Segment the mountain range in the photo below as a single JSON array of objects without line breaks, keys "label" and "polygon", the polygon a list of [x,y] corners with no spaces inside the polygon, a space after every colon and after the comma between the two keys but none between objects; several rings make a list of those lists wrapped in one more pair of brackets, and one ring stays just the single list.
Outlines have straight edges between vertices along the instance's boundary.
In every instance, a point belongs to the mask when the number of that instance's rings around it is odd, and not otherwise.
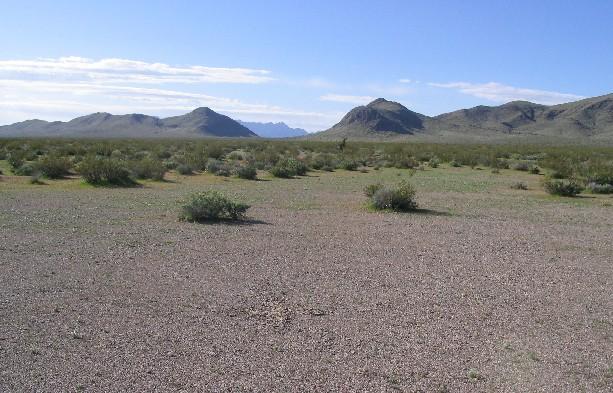
[{"label": "mountain range", "polygon": [[411,111],[399,103],[379,98],[366,105],[354,108],[343,117],[340,122],[327,130],[311,134],[301,129],[290,127],[283,123],[262,123],[237,121],[204,107],[180,116],[161,118],[140,114],[114,115],[107,113],[96,113],[76,118],[67,122],[56,121],[30,120],[0,127],[0,137],[97,137],[148,138],[155,137],[176,138],[223,137],[295,137],[324,140],[335,140],[341,138],[371,140],[423,140],[445,142],[467,141],[482,142],[522,139],[556,141],[580,141],[588,143],[613,143],[613,94],[557,105],[547,106],[524,101],[514,101],[498,106],[479,106],[434,116],[428,116]]},{"label": "mountain range", "polygon": [[498,106],[478,106],[473,108],[460,110],[431,117],[411,111],[399,103],[379,98],[366,105],[354,108],[330,129],[311,135],[317,139],[336,139],[344,137],[352,139],[429,139],[445,141],[468,139],[483,141],[519,137],[525,138],[578,140],[613,142],[613,94],[557,105],[549,106],[523,101],[514,101]]},{"label": "mountain range", "polygon": [[201,107],[184,115],[165,118],[161,118],[139,114],[115,115],[107,113],[96,113],[76,118],[67,122],[56,121],[30,120],[5,126],[0,126],[0,136],[49,137],[61,137],[133,138],[162,137],[166,138],[229,137],[258,137],[254,132],[229,117],[218,113],[206,107]]},{"label": "mountain range", "polygon": [[306,130],[299,128],[293,128],[282,122],[274,123],[270,122],[266,123],[252,122],[247,122],[238,120],[238,122],[257,134],[258,136],[266,138],[278,138],[295,137],[304,136],[308,134]]}]

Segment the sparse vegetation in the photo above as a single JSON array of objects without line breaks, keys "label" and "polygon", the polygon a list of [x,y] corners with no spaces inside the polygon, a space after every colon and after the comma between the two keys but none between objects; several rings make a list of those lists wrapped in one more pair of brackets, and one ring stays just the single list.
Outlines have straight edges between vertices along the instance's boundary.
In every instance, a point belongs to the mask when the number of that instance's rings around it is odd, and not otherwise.
[{"label": "sparse vegetation", "polygon": [[584,187],[579,184],[576,180],[568,180],[550,179],[546,179],[543,184],[546,192],[552,195],[562,196],[567,197],[572,197],[576,196],[583,191]]},{"label": "sparse vegetation", "polygon": [[528,186],[523,182],[514,182],[516,183],[512,183],[510,187],[511,189],[520,190],[528,190]]},{"label": "sparse vegetation", "polygon": [[119,160],[107,158],[91,156],[84,159],[77,167],[77,171],[87,183],[95,185],[110,185],[127,186],[135,184],[130,175],[130,172],[124,162]]},{"label": "sparse vegetation", "polygon": [[243,219],[246,212],[249,208],[249,205],[233,201],[217,191],[206,191],[190,195],[181,208],[180,219],[192,222],[198,222],[210,220],[218,220],[222,219],[229,220],[238,220]]},{"label": "sparse vegetation", "polygon": [[409,211],[417,209],[417,204],[415,200],[415,190],[409,182],[405,181],[402,181],[394,187],[381,186],[377,184],[369,186],[368,185],[365,191],[366,194],[373,193],[370,197],[370,203],[373,208],[377,210]]}]

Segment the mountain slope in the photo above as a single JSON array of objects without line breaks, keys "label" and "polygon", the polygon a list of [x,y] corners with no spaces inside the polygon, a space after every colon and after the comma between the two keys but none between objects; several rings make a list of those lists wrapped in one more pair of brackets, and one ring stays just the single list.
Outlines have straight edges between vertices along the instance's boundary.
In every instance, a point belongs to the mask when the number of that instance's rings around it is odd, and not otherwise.
[{"label": "mountain slope", "polygon": [[435,141],[466,140],[485,141],[489,139],[506,139],[516,137],[530,137],[613,141],[613,94],[558,105],[548,106],[522,101],[514,101],[498,106],[479,106],[430,117],[413,112],[397,103],[379,99],[367,105],[354,108],[337,124],[328,130],[314,134],[313,137],[319,139],[335,139],[342,137],[361,139],[404,139],[408,138],[427,139]]},{"label": "mountain slope", "polygon": [[0,136],[22,137],[57,137],[61,136],[74,137],[88,137],[103,138],[110,137],[133,138],[162,137],[256,137],[257,135],[228,116],[219,114],[208,108],[199,108],[187,114],[163,119],[141,114],[115,115],[107,113],[96,113],[76,118],[67,122],[50,122],[39,120],[30,120],[5,126],[0,126]]},{"label": "mountain slope", "polygon": [[398,103],[379,98],[364,106],[360,106],[353,109],[342,118],[341,121],[328,130],[318,134],[321,135],[335,137],[377,137],[395,134],[411,135],[422,131],[424,127],[423,123],[427,116],[410,111],[405,107]]},{"label": "mountain slope", "polygon": [[282,138],[304,136],[308,134],[306,130],[299,128],[292,128],[282,122],[277,123],[267,122],[269,123],[251,122],[247,122],[238,120],[239,123],[248,128],[255,133],[260,136],[266,138]]}]

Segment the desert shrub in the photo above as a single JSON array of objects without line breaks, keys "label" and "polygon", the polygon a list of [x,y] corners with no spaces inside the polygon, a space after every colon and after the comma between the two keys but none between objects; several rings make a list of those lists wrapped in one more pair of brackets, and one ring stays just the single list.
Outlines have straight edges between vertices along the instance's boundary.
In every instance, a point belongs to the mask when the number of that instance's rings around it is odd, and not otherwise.
[{"label": "desert shrub", "polygon": [[512,183],[510,186],[511,189],[520,190],[528,190],[528,186],[523,182],[514,182],[516,183]]},{"label": "desert shrub", "polygon": [[257,177],[257,173],[256,168],[250,165],[246,165],[248,166],[238,166],[236,169],[236,174],[240,179],[255,180]]},{"label": "desert shrub", "polygon": [[530,173],[533,174],[540,174],[540,168],[537,166],[531,166],[529,170]]},{"label": "desert shrub", "polygon": [[12,168],[12,169],[16,169],[20,167],[24,164],[25,160],[23,155],[24,154],[15,152],[12,152],[7,155],[7,161]]},{"label": "desert shrub", "polygon": [[209,220],[217,220],[221,219],[236,220],[242,219],[249,207],[248,205],[231,200],[219,192],[215,191],[206,191],[190,195],[181,208],[180,219],[192,222],[197,222]]},{"label": "desert shrub", "polygon": [[491,171],[492,174],[499,174],[501,173],[499,168],[493,168]]},{"label": "desert shrub", "polygon": [[35,168],[33,164],[29,163],[23,163],[21,166],[13,170],[13,173],[18,176],[30,176],[35,172]]},{"label": "desert shrub", "polygon": [[382,184],[378,183],[374,184],[367,185],[364,189],[364,193],[367,197],[371,198],[376,192],[384,187]]},{"label": "desert shrub", "polygon": [[[167,170],[169,170],[178,169],[179,165],[176,161],[172,160],[164,160],[162,163],[166,169]],[[185,165],[190,166],[186,164],[181,164],[181,165]]]},{"label": "desert shrub", "polygon": [[30,178],[30,184],[37,185],[41,185],[46,184],[41,180],[42,176],[40,172],[36,172],[32,174]]},{"label": "desert shrub", "polygon": [[192,167],[187,164],[181,164],[176,167],[177,172],[182,175],[189,175],[193,174],[193,172]]},{"label": "desert shrub", "polygon": [[226,158],[229,160],[237,161],[241,161],[244,160],[244,155],[242,152],[238,151],[233,151],[229,153]]},{"label": "desert shrub", "polygon": [[72,163],[68,158],[62,157],[47,156],[36,164],[36,170],[40,172],[45,177],[53,179],[60,178],[68,174],[72,167]]},{"label": "desert shrub", "polygon": [[529,171],[530,167],[528,163],[524,162],[518,162],[512,165],[512,169],[519,171]]},{"label": "desert shrub", "polygon": [[440,164],[440,160],[438,157],[434,156],[435,157],[430,158],[428,162],[428,165],[432,168],[438,168]]},{"label": "desert shrub", "polygon": [[546,179],[543,184],[546,192],[552,195],[571,197],[578,195],[584,189],[576,180],[572,180]]},{"label": "desert shrub", "polygon": [[165,166],[159,161],[149,158],[145,158],[138,161],[131,162],[131,170],[133,174],[136,178],[141,179],[163,180],[166,170]]},{"label": "desert shrub", "polygon": [[340,168],[345,169],[343,170],[353,171],[357,170],[358,166],[358,162],[353,160],[342,160],[340,164]]},{"label": "desert shrub", "polygon": [[452,167],[460,167],[463,165],[458,161],[456,161],[455,159],[451,161],[450,160],[449,165]]},{"label": "desert shrub", "polygon": [[594,194],[613,194],[613,184],[600,184],[592,182],[587,185],[586,189],[590,192]]},{"label": "desert shrub", "polygon": [[77,171],[87,183],[98,185],[114,185],[127,186],[135,184],[130,176],[130,172],[123,161],[107,158],[88,156],[78,164]]},{"label": "desert shrub", "polygon": [[275,166],[270,169],[270,173],[275,177],[284,178],[290,178],[299,175],[305,175],[308,169],[308,168],[302,161],[292,158],[287,158],[278,162]]},{"label": "desert shrub", "polygon": [[370,200],[372,207],[378,210],[383,210],[406,211],[414,210],[417,208],[417,204],[415,200],[415,190],[411,184],[405,181],[401,181],[395,188],[386,187],[382,187],[375,191]]},{"label": "desert shrub", "polygon": [[405,157],[398,159],[393,163],[393,167],[400,169],[404,169],[415,168],[419,166],[419,162],[412,157]]},{"label": "desert shrub", "polygon": [[218,176],[224,176],[226,177],[231,175],[231,168],[226,164],[222,161],[212,158],[207,161],[206,170],[211,173]]}]

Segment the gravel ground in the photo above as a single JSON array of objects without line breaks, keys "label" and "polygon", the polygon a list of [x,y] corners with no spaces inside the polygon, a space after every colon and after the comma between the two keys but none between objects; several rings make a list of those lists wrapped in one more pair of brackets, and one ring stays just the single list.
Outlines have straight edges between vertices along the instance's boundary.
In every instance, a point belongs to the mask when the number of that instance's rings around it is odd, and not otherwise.
[{"label": "gravel ground", "polygon": [[[199,176],[178,178],[133,189],[99,189],[82,186],[78,180],[67,180],[33,187],[19,179],[5,177],[0,183],[0,392],[136,391],[269,391],[544,392],[605,392],[613,390],[613,207],[606,197],[565,200],[546,197],[539,191],[510,191],[507,185],[516,178],[537,184],[529,175],[512,173],[499,177],[477,171],[443,169],[415,176],[421,206],[428,209],[414,214],[372,213],[363,207],[362,186],[377,179],[394,180],[398,171],[363,174],[319,173],[303,179],[251,182]],[[178,222],[176,201],[190,191],[209,187],[224,190],[252,203],[251,220],[241,225],[214,224],[206,225]]]}]

